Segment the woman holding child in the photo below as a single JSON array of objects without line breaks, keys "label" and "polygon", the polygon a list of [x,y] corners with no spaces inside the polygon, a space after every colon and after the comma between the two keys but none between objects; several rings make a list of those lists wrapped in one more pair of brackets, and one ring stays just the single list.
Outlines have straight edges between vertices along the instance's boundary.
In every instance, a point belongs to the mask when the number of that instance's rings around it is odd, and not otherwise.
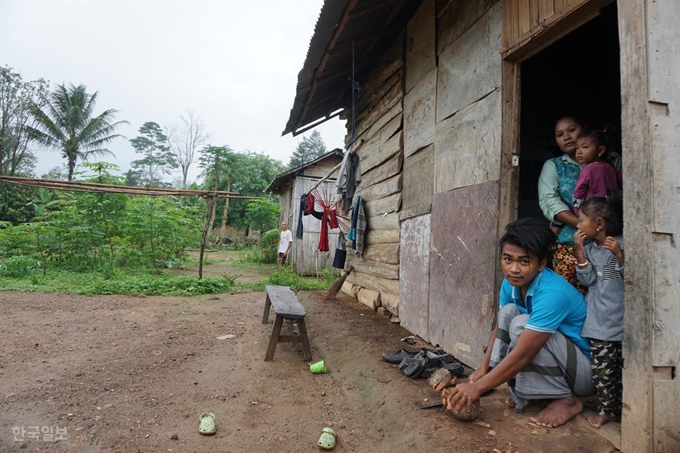
[{"label": "woman holding child", "polygon": [[[587,132],[583,122],[572,116],[564,116],[557,121],[555,127],[555,140],[563,155],[549,160],[544,164],[538,183],[539,203],[541,209],[546,218],[551,221],[551,227],[557,235],[557,246],[553,258],[553,270],[562,276],[584,294],[586,290],[577,279],[575,269],[576,259],[574,255],[574,242],[573,238],[578,224],[578,219],[574,205],[574,194],[581,172],[583,163],[578,162],[576,154],[579,147],[579,138]],[[600,157],[608,161],[618,156],[610,150]]]}]

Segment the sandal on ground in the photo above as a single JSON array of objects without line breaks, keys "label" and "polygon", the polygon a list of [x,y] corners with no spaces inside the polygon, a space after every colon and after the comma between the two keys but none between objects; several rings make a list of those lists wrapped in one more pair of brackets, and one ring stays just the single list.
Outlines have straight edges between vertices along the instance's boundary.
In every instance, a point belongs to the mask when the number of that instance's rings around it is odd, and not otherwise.
[{"label": "sandal on ground", "polygon": [[215,418],[214,414],[210,412],[206,412],[201,414],[200,418],[199,429],[199,433],[206,435],[211,435],[216,433],[216,429]]},{"label": "sandal on ground", "polygon": [[389,363],[395,364],[399,364],[405,358],[411,358],[418,354],[418,351],[410,351],[403,348],[396,351],[392,354],[384,353],[381,355],[383,360]]},{"label": "sandal on ground", "polygon": [[408,377],[413,378],[417,378],[421,376],[427,367],[427,359],[421,356],[417,355],[411,358],[407,357],[403,359],[399,365],[399,369]]}]

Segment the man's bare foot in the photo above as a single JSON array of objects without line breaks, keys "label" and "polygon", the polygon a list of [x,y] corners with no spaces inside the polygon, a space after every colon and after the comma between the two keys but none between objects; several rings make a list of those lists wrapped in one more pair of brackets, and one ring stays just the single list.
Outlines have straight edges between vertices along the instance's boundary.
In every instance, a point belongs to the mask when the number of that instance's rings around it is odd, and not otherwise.
[{"label": "man's bare foot", "polygon": [[594,416],[588,417],[588,421],[592,426],[596,428],[599,428],[610,421],[612,421],[616,419],[614,417],[610,417],[606,415],[598,415]]},{"label": "man's bare foot", "polygon": [[506,400],[505,399],[505,403],[508,407],[513,408],[515,407],[515,402],[513,401],[511,396],[508,396]]},{"label": "man's bare foot", "polygon": [[530,421],[544,427],[554,428],[562,425],[578,414],[582,412],[583,406],[579,400],[573,396],[567,398],[554,400],[544,409],[534,417],[530,417]]}]

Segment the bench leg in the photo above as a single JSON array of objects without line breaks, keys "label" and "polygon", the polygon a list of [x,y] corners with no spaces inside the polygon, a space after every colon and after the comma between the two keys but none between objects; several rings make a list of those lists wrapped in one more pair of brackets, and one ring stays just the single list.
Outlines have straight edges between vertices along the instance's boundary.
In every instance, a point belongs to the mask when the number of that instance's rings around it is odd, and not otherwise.
[{"label": "bench leg", "polygon": [[306,326],[304,318],[297,320],[298,327],[302,345],[305,360],[311,361],[312,357],[311,350],[308,337],[307,335]]},{"label": "bench leg", "polygon": [[281,315],[277,314],[267,350],[265,358],[265,361],[270,361],[273,359],[276,348],[279,338],[284,318]]},{"label": "bench leg", "polygon": [[263,324],[267,324],[271,305],[271,302],[268,294],[267,293],[266,299],[263,316],[262,323]]}]

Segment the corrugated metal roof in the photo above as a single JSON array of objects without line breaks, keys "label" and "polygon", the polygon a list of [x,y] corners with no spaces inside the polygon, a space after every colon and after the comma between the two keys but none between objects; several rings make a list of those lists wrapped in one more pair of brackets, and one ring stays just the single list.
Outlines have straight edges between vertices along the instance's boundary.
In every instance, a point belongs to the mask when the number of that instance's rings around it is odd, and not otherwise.
[{"label": "corrugated metal roof", "polygon": [[338,157],[342,158],[344,154],[340,148],[336,148],[330,152],[323,155],[314,160],[292,169],[286,172],[277,175],[267,188],[264,190],[267,192],[277,193],[280,189],[282,185],[290,179],[297,176],[306,168],[332,157]]},{"label": "corrugated metal roof", "polygon": [[361,83],[373,68],[385,50],[405,27],[408,21],[422,2],[418,0],[326,0],[318,18],[303,67],[298,76],[296,95],[283,135],[300,130],[306,126],[331,115],[339,109],[349,107],[351,97],[352,47],[354,47],[355,80]]}]

